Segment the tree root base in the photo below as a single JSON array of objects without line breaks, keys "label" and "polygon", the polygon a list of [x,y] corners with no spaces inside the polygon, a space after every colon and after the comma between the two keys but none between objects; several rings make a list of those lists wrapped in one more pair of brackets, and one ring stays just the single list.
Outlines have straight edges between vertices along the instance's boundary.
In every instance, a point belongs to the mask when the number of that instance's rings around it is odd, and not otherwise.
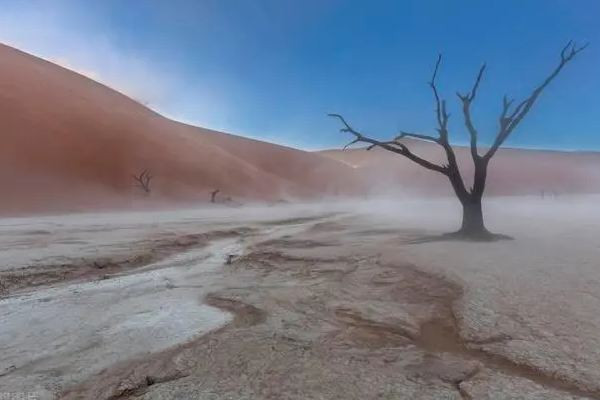
[{"label": "tree root base", "polygon": [[513,240],[514,238],[508,235],[492,233],[486,230],[468,231],[462,230],[453,232],[447,233],[440,235],[440,240],[459,240],[470,241],[491,242],[503,240]]},{"label": "tree root base", "polygon": [[458,231],[434,235],[427,235],[410,239],[405,243],[412,244],[417,244],[442,241],[459,241],[482,242],[493,242],[503,240],[514,240],[514,238],[508,235],[492,233],[486,230],[484,231],[466,231],[460,230]]}]

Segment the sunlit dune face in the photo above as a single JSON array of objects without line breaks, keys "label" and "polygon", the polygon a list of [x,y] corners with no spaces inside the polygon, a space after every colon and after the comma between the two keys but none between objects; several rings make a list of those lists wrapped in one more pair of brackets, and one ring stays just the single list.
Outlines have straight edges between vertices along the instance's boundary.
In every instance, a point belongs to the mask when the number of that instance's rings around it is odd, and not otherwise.
[{"label": "sunlit dune face", "polygon": [[[0,100],[0,113],[5,129],[5,145],[0,148],[1,174],[5,176],[5,190],[10,194],[0,198],[0,212],[20,212],[50,210],[61,211],[168,204],[173,202],[202,203],[210,201],[210,192],[219,188],[221,198],[242,201],[271,201],[308,198],[333,194],[340,195],[356,192],[359,185],[346,165],[319,155],[201,129],[166,119],[121,94],[71,71],[1,45],[0,82],[3,90]],[[152,174],[151,190],[141,192],[131,177],[147,168]]]}]

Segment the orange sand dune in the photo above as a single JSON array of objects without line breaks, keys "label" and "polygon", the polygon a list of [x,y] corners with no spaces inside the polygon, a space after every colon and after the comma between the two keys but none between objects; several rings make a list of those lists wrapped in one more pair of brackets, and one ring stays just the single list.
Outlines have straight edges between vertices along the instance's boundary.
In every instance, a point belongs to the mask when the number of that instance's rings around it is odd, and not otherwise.
[{"label": "orange sand dune", "polygon": [[[118,92],[76,73],[4,45],[0,45],[0,112],[2,143],[0,147],[0,178],[3,194],[0,198],[0,214],[46,211],[72,211],[112,207],[133,207],[172,202],[206,202],[212,189],[220,188],[223,198],[229,196],[238,201],[292,199],[343,193],[352,187],[353,170],[344,164],[316,154],[182,124],[165,118]],[[154,176],[151,195],[147,196],[134,185],[132,175],[148,168]]]},{"label": "orange sand dune", "polygon": [[[450,188],[444,177],[416,166],[404,158],[382,150],[335,150],[313,153],[190,126],[167,119],[120,93],[74,72],[9,47],[0,44],[0,114],[2,142],[0,149],[0,179],[2,190],[0,198],[0,215],[39,212],[63,212],[115,208],[132,208],[208,202],[210,191],[219,188],[221,199],[230,197],[239,202],[311,199],[334,195],[397,193],[412,194],[450,194]],[[575,153],[502,149],[492,162],[489,175],[488,193],[494,195],[597,192],[600,188],[600,155],[596,153]],[[441,160],[443,155],[435,145],[420,141],[409,141],[415,152],[434,160]],[[154,177],[150,196],[134,185],[132,175],[148,168]],[[456,149],[466,177],[471,176],[468,150],[464,148]]]}]

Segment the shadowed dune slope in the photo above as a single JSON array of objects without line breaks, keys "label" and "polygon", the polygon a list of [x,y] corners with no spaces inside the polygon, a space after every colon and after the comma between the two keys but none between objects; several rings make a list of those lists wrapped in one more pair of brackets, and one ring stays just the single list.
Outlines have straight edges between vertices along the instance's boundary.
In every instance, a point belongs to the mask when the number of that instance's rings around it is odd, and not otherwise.
[{"label": "shadowed dune slope", "polygon": [[[567,152],[503,148],[499,150],[490,163],[486,193],[490,195],[542,195],[547,196],[578,193],[600,193],[600,152]],[[362,149],[342,150],[327,150],[319,153],[354,167],[364,180],[369,182],[369,188],[374,193],[388,193],[401,192],[407,194],[451,194],[451,188],[446,178],[439,173],[427,170],[399,155],[377,148],[370,151]],[[445,161],[445,156],[440,147],[433,143],[410,139],[404,141],[414,153],[442,165]],[[472,181],[473,167],[469,148],[464,147],[454,147],[464,180],[470,186]],[[481,154],[487,149],[479,149]]]},{"label": "shadowed dune slope", "polygon": [[[338,194],[356,189],[353,170],[344,164],[321,155],[186,125],[167,119],[120,93],[74,72],[7,46],[0,45],[0,114],[2,142],[0,149],[0,176],[3,194],[0,198],[0,213],[4,214],[164,205],[174,202],[208,202],[210,191],[219,187],[223,198],[229,196],[240,201],[292,199]],[[152,192],[149,197],[135,186],[131,176],[147,168],[153,173]]]}]

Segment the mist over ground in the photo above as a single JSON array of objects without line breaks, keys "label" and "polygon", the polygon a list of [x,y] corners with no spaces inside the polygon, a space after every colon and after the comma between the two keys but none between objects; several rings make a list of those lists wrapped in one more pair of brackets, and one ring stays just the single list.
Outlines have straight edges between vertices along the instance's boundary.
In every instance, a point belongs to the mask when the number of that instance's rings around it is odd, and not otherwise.
[{"label": "mist over ground", "polygon": [[[35,392],[46,399],[63,392],[68,398],[107,398],[129,390],[140,391],[146,399],[198,396],[206,390],[228,396],[249,390],[260,398],[298,391],[318,394],[331,389],[349,398],[365,398],[372,390],[417,398],[456,397],[463,391],[476,398],[596,398],[600,390],[598,341],[600,273],[595,262],[598,258],[599,196],[527,197],[488,198],[485,208],[489,230],[515,238],[493,242],[440,241],[440,234],[456,229],[460,223],[460,205],[454,198],[315,202],[234,208],[214,206],[166,211],[125,212],[1,219],[0,224],[0,258],[3,297],[0,301],[3,324],[0,345],[3,349],[0,389]],[[379,383],[347,393],[348,380],[364,380],[376,375]],[[360,377],[328,363],[361,362]],[[317,386],[307,386],[311,369],[323,373]],[[248,363],[232,377],[229,361]],[[207,343],[212,343],[212,361],[203,361]],[[293,342],[319,350],[298,353]],[[271,367],[253,363],[266,356]],[[291,367],[299,362],[310,363],[300,370]],[[390,360],[382,370],[376,359]],[[166,382],[149,386],[146,378]],[[27,328],[36,314],[36,330]],[[249,381],[241,379],[246,374],[259,377]]]}]

